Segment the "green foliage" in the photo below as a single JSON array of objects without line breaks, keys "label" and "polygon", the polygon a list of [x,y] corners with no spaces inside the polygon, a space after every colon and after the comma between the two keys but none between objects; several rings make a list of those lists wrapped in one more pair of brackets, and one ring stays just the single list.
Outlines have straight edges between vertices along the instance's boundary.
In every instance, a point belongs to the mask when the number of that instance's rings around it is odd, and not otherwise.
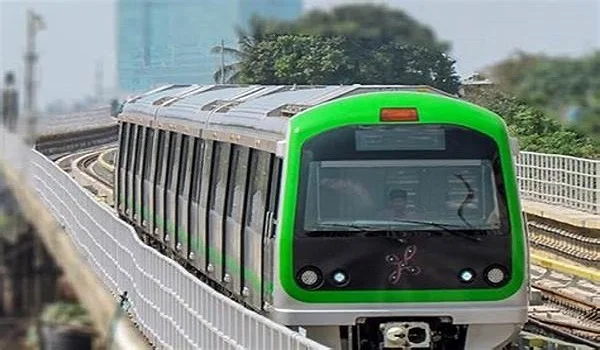
[{"label": "green foliage", "polygon": [[520,96],[523,100],[557,119],[563,119],[567,109],[574,108],[578,109],[579,116],[576,128],[587,133],[600,134],[600,51],[593,54],[578,58],[567,58],[532,55],[521,53],[517,56],[501,62],[490,68],[492,79],[505,89],[515,95]]},{"label": "green foliage", "polygon": [[423,84],[432,86],[451,93],[456,93],[460,85],[458,76],[454,68],[455,61],[440,51],[421,46],[410,45],[395,41],[378,48],[372,55],[372,58],[364,63],[364,69],[360,69],[359,82],[367,84],[399,84],[414,85]]},{"label": "green foliage", "polygon": [[343,50],[343,38],[326,38],[310,36],[288,35],[272,36],[270,40],[261,41],[248,52],[247,59],[241,63],[241,81],[246,83],[259,84],[306,84],[310,85],[330,83],[346,71],[348,67],[347,60]]},{"label": "green foliage", "polygon": [[339,6],[327,11],[315,10],[307,13],[294,22],[270,22],[273,33],[280,33],[303,34],[321,36],[340,36],[367,51],[364,55],[369,55],[369,50],[378,48],[396,41],[435,49],[442,51],[449,51],[449,44],[438,40],[432,29],[416,20],[401,10],[388,7],[384,5],[360,4],[350,4]]},{"label": "green foliage", "polygon": [[[93,324],[87,310],[80,305],[75,303],[60,301],[47,305],[44,309],[40,317],[41,324],[48,324],[66,326],[74,329],[78,329],[86,332],[90,331]],[[28,329],[27,334],[26,345],[30,348],[38,348],[39,344],[39,336],[37,326],[37,324],[33,324]]]},{"label": "green foliage", "polygon": [[247,53],[253,50],[256,45],[263,40],[272,32],[274,25],[271,21],[266,20],[253,16],[250,20],[249,28],[236,27],[235,31],[239,39],[239,48],[234,48],[218,46],[211,48],[211,53],[220,55],[222,54],[229,59],[233,58],[235,62],[225,64],[222,70],[220,66],[213,75],[213,80],[217,83],[221,82],[222,76],[225,83],[237,83],[240,79],[240,71],[242,61],[247,60]]},{"label": "green foliage", "polygon": [[569,129],[563,126],[555,119],[547,116],[539,110],[532,107],[522,100],[497,89],[480,89],[470,94],[465,98],[471,102],[491,110],[504,118],[512,135],[518,136],[522,150],[536,152],[568,155],[577,157],[594,158],[600,157],[600,143],[578,131]]},{"label": "green foliage", "polygon": [[221,74],[225,74],[225,82],[236,82],[270,84],[425,84],[456,94],[459,86],[459,79],[454,67],[454,61],[443,52],[450,46],[438,40],[432,30],[401,11],[383,6],[365,5],[346,5],[335,8],[328,12],[313,11],[292,22],[279,22],[254,18],[247,31],[237,29],[240,40],[240,49],[214,47],[213,53],[230,55],[238,59],[235,63],[226,65],[223,72],[219,69],[214,76],[216,82],[220,82]]},{"label": "green foliage", "polygon": [[349,84],[357,83],[366,84],[426,84],[453,93],[457,92],[459,85],[458,76],[454,69],[454,61],[438,50],[395,42],[384,45],[375,50],[368,51],[368,56],[359,58],[353,55],[347,40],[341,37],[283,34],[285,35],[273,35],[257,44],[246,52],[245,60],[240,65],[241,81],[246,83],[261,84]]},{"label": "green foliage", "polygon": [[89,326],[92,324],[86,309],[80,305],[75,303],[61,301],[48,305],[44,310],[41,316],[42,323],[49,323],[76,326]]}]

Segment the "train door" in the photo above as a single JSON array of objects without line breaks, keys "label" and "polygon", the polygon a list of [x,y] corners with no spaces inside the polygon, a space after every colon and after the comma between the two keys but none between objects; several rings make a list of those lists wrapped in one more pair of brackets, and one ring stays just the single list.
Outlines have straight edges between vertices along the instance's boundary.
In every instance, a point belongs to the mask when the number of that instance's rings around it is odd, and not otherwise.
[{"label": "train door", "polygon": [[263,305],[266,302],[272,305],[273,281],[274,256],[275,242],[276,224],[278,221],[278,208],[280,189],[281,178],[282,160],[272,155],[272,164],[270,174],[268,196],[263,234],[263,276],[262,281]]},{"label": "train door", "polygon": [[225,234],[225,274],[224,279],[227,283],[226,288],[235,294],[242,294],[242,253],[243,249],[242,242],[243,232],[244,204],[248,175],[249,148],[241,146],[235,145],[232,148],[232,155],[230,165],[230,172],[226,205]]},{"label": "train door", "polygon": [[116,201],[115,201],[117,210],[122,216],[125,212],[126,194],[126,162],[128,149],[130,129],[130,124],[123,122],[121,126],[121,132],[120,143],[118,152],[118,164],[116,165],[118,168],[118,176],[117,181],[118,185],[116,197]]},{"label": "train door", "polygon": [[194,257],[192,263],[199,271],[208,272],[208,216],[209,198],[211,183],[215,179],[211,178],[212,170],[217,165],[213,163],[213,155],[215,142],[211,140],[203,140],[203,145],[201,149],[201,155],[202,163],[198,172],[201,176],[197,191],[199,192],[198,205],[198,209],[196,212],[198,216],[198,222],[196,226],[196,243],[192,250]]},{"label": "train door", "polygon": [[145,160],[143,158],[145,154],[144,150],[146,134],[147,134],[147,127],[139,126],[136,144],[135,162],[134,171],[134,200],[133,217],[139,228],[142,224],[142,218],[141,220],[142,212],[142,165]]},{"label": "train door", "polygon": [[263,243],[263,235],[268,191],[271,156],[269,153],[252,149],[250,157],[250,166],[249,185],[246,203],[244,226],[243,278],[244,292],[249,303],[259,309],[262,307],[262,285]]},{"label": "train door", "polygon": [[171,137],[171,133],[163,130],[159,131],[158,157],[156,169],[156,176],[157,180],[155,184],[154,201],[155,210],[154,215],[155,228],[154,232],[161,241],[164,237],[166,220],[165,213],[165,193],[167,166],[167,159]]},{"label": "train door", "polygon": [[189,215],[189,209],[190,203],[189,198],[191,183],[191,172],[193,156],[194,138],[183,134],[182,148],[180,162],[177,192],[177,219],[176,230],[177,234],[176,241],[176,250],[183,258],[187,257],[187,250],[189,238],[189,227],[188,223]]},{"label": "train door", "polygon": [[176,223],[177,201],[176,187],[177,187],[180,156],[181,152],[181,143],[182,135],[177,133],[171,133],[171,140],[169,144],[169,152],[167,172],[166,199],[166,205],[165,209],[166,219],[166,233],[164,239],[167,245],[174,251],[176,243],[176,233],[177,227]]},{"label": "train door", "polygon": [[155,132],[154,129],[148,128],[146,132],[146,137],[144,149],[143,176],[141,212],[142,214],[142,226],[148,232],[152,233],[154,228],[153,216],[153,198],[155,174],[152,170],[155,167],[156,159],[154,136]]},{"label": "train door", "polygon": [[225,204],[228,180],[230,151],[231,147],[230,143],[220,142],[215,142],[213,153],[213,170],[211,176],[211,181],[209,198],[208,237],[208,271],[216,281],[223,281],[223,263],[224,257],[223,242],[224,230]]},{"label": "train door", "polygon": [[[196,264],[204,254],[199,254],[200,249],[200,237],[198,229],[199,229],[200,212],[199,203],[202,181],[203,157],[203,140],[199,138],[195,138],[193,144],[193,148],[191,164],[191,174],[189,182],[191,187],[189,196],[190,200],[189,224],[188,229],[188,244],[186,248],[184,245],[185,254],[190,261],[190,263],[199,270],[201,265],[204,270],[204,265]],[[202,243],[202,250],[206,246]]]},{"label": "train door", "polygon": [[133,205],[134,199],[133,195],[134,181],[134,175],[133,171],[134,165],[134,158],[136,147],[136,143],[138,131],[138,126],[133,124],[130,130],[130,136],[128,145],[127,149],[126,174],[127,182],[126,180],[125,211],[126,217],[133,222]]}]

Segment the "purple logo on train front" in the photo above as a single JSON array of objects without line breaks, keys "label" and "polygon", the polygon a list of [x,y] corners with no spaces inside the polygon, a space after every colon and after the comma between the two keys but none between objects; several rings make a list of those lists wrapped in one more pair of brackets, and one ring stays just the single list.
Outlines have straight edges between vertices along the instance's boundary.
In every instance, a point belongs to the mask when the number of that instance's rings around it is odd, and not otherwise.
[{"label": "purple logo on train front", "polygon": [[411,245],[406,248],[402,256],[399,254],[390,254],[386,256],[386,260],[394,269],[388,277],[388,281],[392,284],[396,284],[399,282],[402,275],[405,272],[411,275],[416,275],[420,274],[421,270],[418,266],[413,265],[409,263],[414,257],[417,251],[417,247],[415,245]]}]

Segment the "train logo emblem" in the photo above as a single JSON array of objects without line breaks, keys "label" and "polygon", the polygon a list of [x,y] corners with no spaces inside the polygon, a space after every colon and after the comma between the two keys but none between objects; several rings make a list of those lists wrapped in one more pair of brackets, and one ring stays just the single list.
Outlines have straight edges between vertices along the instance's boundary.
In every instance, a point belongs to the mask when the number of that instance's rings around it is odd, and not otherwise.
[{"label": "train logo emblem", "polygon": [[386,260],[394,269],[388,277],[388,281],[392,284],[396,285],[399,281],[404,271],[411,275],[416,275],[420,274],[421,270],[418,266],[412,265],[409,263],[413,258],[416,254],[418,248],[414,245],[411,245],[406,248],[401,259],[399,254],[390,254],[386,256]]}]

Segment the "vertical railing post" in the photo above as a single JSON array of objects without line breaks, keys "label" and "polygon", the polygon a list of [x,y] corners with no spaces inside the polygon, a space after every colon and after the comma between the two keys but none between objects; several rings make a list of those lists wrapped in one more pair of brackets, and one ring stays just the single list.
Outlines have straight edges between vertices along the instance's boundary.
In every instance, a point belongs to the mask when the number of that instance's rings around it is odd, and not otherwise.
[{"label": "vertical railing post", "polygon": [[595,205],[592,211],[596,214],[600,214],[600,161],[594,161],[594,163],[593,170],[594,168],[593,174],[589,174],[591,175],[593,180],[591,182],[593,185],[592,194],[593,192],[594,201]]}]

